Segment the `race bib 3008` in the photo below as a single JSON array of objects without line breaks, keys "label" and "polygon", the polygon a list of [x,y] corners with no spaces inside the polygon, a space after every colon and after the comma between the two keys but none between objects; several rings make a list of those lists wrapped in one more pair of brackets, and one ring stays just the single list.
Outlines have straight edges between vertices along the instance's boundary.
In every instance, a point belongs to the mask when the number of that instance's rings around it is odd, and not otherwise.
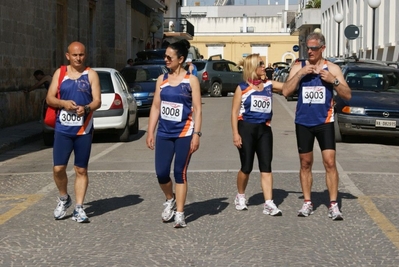
[{"label": "race bib 3008", "polygon": [[67,126],[82,126],[84,121],[84,117],[77,117],[79,116],[75,113],[77,112],[72,112],[64,110],[61,110],[60,113],[59,118],[62,125]]},{"label": "race bib 3008", "polygon": [[161,104],[161,118],[165,120],[180,122],[182,121],[183,105],[184,104],[172,102],[162,101]]}]

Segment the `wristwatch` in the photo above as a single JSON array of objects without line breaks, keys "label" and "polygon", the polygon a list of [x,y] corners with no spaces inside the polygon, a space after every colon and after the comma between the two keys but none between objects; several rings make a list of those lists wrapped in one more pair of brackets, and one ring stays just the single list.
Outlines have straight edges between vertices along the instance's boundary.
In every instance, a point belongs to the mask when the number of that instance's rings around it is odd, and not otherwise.
[{"label": "wristwatch", "polygon": [[202,136],[202,132],[193,132],[193,134],[197,134],[200,138]]},{"label": "wristwatch", "polygon": [[338,79],[335,79],[333,82],[333,84],[334,86],[338,86],[340,83]]},{"label": "wristwatch", "polygon": [[84,108],[84,110],[85,114],[91,113],[90,112],[91,110],[89,105],[85,105]]}]

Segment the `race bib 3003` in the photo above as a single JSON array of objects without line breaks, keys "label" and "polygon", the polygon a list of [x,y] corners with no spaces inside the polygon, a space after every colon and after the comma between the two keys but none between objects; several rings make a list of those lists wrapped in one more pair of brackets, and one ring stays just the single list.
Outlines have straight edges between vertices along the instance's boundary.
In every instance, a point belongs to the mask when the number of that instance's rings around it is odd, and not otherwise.
[{"label": "race bib 3003", "polygon": [[77,117],[79,116],[75,113],[77,112],[72,112],[64,110],[61,110],[60,113],[59,118],[62,125],[67,126],[82,126],[84,121],[84,117]]},{"label": "race bib 3003", "polygon": [[184,104],[172,102],[162,101],[161,104],[161,118],[165,120],[180,122],[182,121],[183,105]]},{"label": "race bib 3003", "polygon": [[302,89],[302,101],[303,103],[314,104],[325,104],[326,98],[326,94],[325,96],[326,90],[327,89],[323,86],[304,86]]}]

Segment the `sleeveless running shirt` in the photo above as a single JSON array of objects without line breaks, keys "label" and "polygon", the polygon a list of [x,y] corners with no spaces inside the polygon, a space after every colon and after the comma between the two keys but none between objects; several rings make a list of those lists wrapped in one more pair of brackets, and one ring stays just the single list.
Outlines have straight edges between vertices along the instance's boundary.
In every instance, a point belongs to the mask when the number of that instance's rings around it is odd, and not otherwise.
[{"label": "sleeveless running shirt", "polygon": [[263,90],[261,91],[254,90],[247,82],[243,82],[238,85],[242,91],[241,101],[241,105],[239,113],[238,120],[243,120],[247,122],[253,123],[270,125],[272,117],[272,82],[270,81],[265,82],[267,83],[263,83]]},{"label": "sleeveless running shirt", "polygon": [[[333,92],[333,85],[322,80],[319,74],[308,74],[302,78],[299,84],[298,103],[297,101],[295,123],[309,127],[310,127],[326,123],[334,122]],[[325,61],[323,67],[324,70],[328,70],[327,65],[327,61]],[[307,62],[302,62],[302,66],[303,68]]]},{"label": "sleeveless running shirt", "polygon": [[[79,78],[74,80],[69,78],[68,73],[66,73],[64,78],[60,86],[60,99],[67,100],[73,100],[77,105],[82,106],[86,105],[92,102],[92,92],[91,87],[88,76],[88,72],[89,68],[86,68],[82,74]],[[78,135],[83,135],[87,134],[92,133],[93,129],[93,111],[83,117],[78,117],[76,112],[67,111],[63,109],[61,109],[58,114],[56,122],[55,131],[61,132],[65,134],[73,136]]]},{"label": "sleeveless running shirt", "polygon": [[164,73],[163,81],[160,87],[160,97],[161,101],[159,121],[157,135],[169,138],[191,136],[194,128],[194,122],[192,116],[192,90],[189,79],[191,73],[187,72],[180,84],[176,86],[170,86],[168,79],[168,73]]}]

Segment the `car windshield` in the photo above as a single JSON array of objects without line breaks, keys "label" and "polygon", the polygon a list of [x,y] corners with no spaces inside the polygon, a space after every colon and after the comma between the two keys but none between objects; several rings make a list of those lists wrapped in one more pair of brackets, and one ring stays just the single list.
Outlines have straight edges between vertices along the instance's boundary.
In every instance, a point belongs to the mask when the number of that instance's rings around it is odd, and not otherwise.
[{"label": "car windshield", "polygon": [[372,91],[376,91],[378,92],[383,91],[390,92],[399,93],[399,72],[395,71],[380,70],[376,69],[374,70],[349,70],[346,75],[346,80],[349,86],[353,90]]},{"label": "car windshield", "polygon": [[127,68],[123,70],[122,69],[121,73],[128,83],[141,82],[149,82],[156,81],[159,76],[161,73],[160,69],[155,68],[145,68],[147,69],[141,68]]},{"label": "car windshield", "polygon": [[111,73],[98,71],[99,80],[100,80],[101,93],[114,93],[114,89],[110,74]]}]

